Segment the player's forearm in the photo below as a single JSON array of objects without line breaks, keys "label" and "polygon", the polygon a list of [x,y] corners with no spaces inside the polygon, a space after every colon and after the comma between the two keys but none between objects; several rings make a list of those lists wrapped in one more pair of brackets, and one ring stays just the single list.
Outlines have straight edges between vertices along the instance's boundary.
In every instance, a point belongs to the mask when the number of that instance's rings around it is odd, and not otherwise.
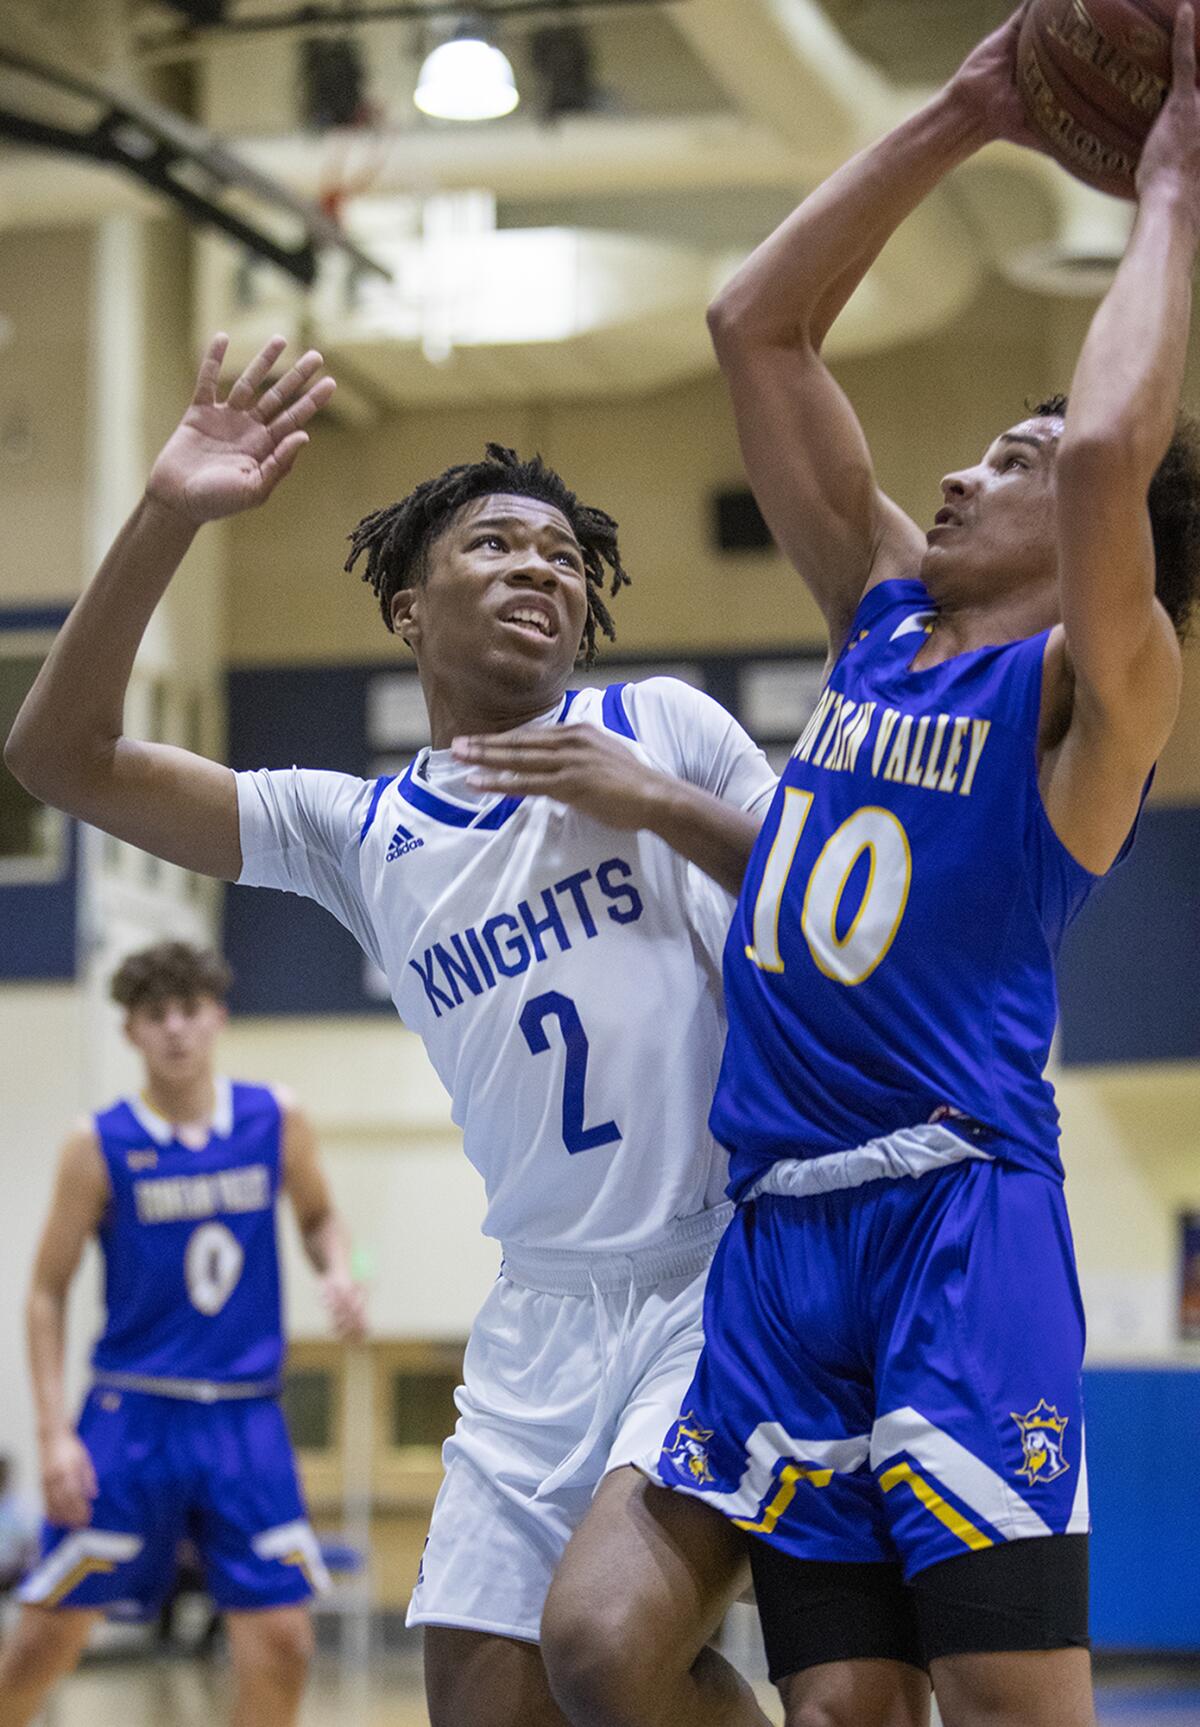
[{"label": "player's forearm", "polygon": [[346,1279],[350,1278],[349,1243],[345,1230],[336,1212],[330,1210],[303,1224],[300,1232],[305,1255],[314,1272],[323,1277],[331,1275]]},{"label": "player's forearm", "polygon": [[738,894],[761,823],[760,819],[731,806],[685,782],[663,774],[649,802],[645,826],[733,895]]},{"label": "player's forearm", "polygon": [[145,496],[129,518],[90,584],[72,610],[19,713],[4,751],[11,772],[37,797],[70,810],[78,792],[105,772],[122,734],[124,701],[134,660],[150,619],[196,532],[184,518]]},{"label": "player's forearm", "polygon": [[893,233],[953,168],[988,141],[988,131],[975,108],[950,87],[877,143],[864,150],[825,182],[751,257],[724,290],[710,310],[710,324],[719,349],[737,339],[774,344],[793,344],[807,340],[817,348]]},{"label": "player's forearm", "polygon": [[1059,461],[1069,469],[1076,456],[1101,457],[1130,469],[1144,495],[1172,439],[1181,400],[1191,319],[1193,272],[1200,235],[1190,200],[1169,183],[1155,187],[1142,197],[1134,232],[1112,287],[1095,315],[1076,370]]},{"label": "player's forearm", "polygon": [[30,1291],[26,1308],[26,1326],[27,1346],[39,1444],[48,1443],[69,1428],[64,1384],[65,1334],[65,1297],[49,1289],[36,1285]]}]

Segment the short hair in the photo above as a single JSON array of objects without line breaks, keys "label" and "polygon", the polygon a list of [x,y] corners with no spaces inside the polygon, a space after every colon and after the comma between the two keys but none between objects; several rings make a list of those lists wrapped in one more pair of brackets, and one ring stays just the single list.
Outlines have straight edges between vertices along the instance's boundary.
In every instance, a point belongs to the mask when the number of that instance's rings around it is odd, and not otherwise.
[{"label": "short hair", "polygon": [[429,548],[465,504],[489,494],[509,494],[535,499],[559,509],[569,523],[583,552],[588,606],[583,642],[585,662],[590,665],[596,658],[597,632],[615,640],[615,630],[604,596],[611,572],[610,595],[614,597],[631,580],[621,564],[616,521],[604,511],[581,503],[558,474],[537,455],[524,461],[510,448],[489,442],[483,461],[455,466],[417,486],[408,496],[363,518],[349,536],[352,548],[344,567],[349,573],[363,554],[367,560],[361,576],[375,592],[386,627],[394,629],[390,610],[396,593],[426,580]]},{"label": "short hair", "polygon": [[[1187,636],[1200,595],[1200,421],[1187,414],[1180,414],[1170,445],[1152,480],[1147,499],[1154,544],[1156,593],[1181,641]],[[1036,417],[1066,417],[1069,397],[1055,394],[1032,410]]]},{"label": "short hair", "polygon": [[232,986],[234,974],[219,953],[180,941],[164,941],[128,956],[113,975],[110,985],[110,998],[128,1012],[155,1008],[170,1000],[192,1001],[207,995],[223,1005]]}]

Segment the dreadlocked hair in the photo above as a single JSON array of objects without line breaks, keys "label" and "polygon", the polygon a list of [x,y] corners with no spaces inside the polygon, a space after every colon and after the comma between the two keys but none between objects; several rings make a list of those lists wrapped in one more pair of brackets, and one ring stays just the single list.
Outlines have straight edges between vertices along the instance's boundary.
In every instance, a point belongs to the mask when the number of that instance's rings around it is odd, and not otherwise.
[{"label": "dreadlocked hair", "polygon": [[[1181,641],[1186,638],[1200,597],[1200,421],[1185,413],[1179,417],[1172,441],[1150,484],[1148,499],[1155,557],[1155,592]],[[1069,398],[1058,394],[1037,405],[1033,412],[1038,417],[1066,417]]]},{"label": "dreadlocked hair", "polygon": [[588,605],[582,645],[585,665],[595,663],[598,632],[613,641],[616,632],[605,598],[606,584],[611,598],[631,581],[621,562],[616,521],[602,510],[581,503],[557,473],[536,456],[523,462],[512,449],[488,442],[484,461],[456,466],[416,487],[406,498],[363,517],[350,535],[351,550],[344,567],[349,573],[365,553],[362,579],[374,590],[386,627],[394,631],[391,610],[395,593],[427,579],[429,547],[464,505],[489,493],[529,497],[558,508],[570,524],[583,553]]}]

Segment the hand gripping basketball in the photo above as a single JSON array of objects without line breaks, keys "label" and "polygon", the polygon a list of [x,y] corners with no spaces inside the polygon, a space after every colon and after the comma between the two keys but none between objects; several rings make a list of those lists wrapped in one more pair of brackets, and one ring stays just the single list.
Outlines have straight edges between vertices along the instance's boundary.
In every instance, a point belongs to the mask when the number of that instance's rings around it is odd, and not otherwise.
[{"label": "hand gripping basketball", "polygon": [[1197,55],[1194,7],[1186,3],[1180,10],[1175,30],[1172,90],[1144,145],[1136,179],[1137,196],[1144,197],[1152,187],[1165,181],[1187,197],[1196,220],[1200,224],[1200,92],[1197,88]]},{"label": "hand gripping basketball", "polygon": [[[1138,167],[1145,144],[1172,89],[1177,100],[1183,100],[1182,75],[1193,88],[1196,44],[1194,8],[1177,0],[1031,0],[1022,21],[1017,56],[1018,83],[1029,123],[1049,152],[1076,177],[1096,188],[1128,199],[1136,196]],[[1192,56],[1192,71],[1180,73],[1184,45]]]}]

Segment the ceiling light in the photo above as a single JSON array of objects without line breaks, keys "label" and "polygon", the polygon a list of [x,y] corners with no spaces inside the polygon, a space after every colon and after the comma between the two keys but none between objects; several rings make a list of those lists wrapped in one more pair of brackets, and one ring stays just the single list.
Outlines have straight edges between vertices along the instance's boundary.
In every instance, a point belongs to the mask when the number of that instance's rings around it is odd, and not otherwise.
[{"label": "ceiling light", "polygon": [[469,122],[499,118],[513,111],[520,102],[512,67],[500,49],[489,42],[478,27],[464,27],[449,41],[435,48],[422,65],[414,98],[416,106],[425,114],[442,119]]}]

